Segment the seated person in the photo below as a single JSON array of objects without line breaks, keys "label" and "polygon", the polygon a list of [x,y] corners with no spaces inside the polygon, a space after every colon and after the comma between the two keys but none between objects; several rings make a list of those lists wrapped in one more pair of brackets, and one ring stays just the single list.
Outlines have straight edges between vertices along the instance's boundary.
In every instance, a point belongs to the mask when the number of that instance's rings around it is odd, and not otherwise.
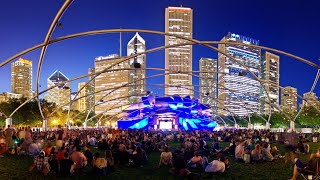
[{"label": "seated person", "polygon": [[253,162],[257,162],[262,160],[262,150],[260,144],[258,144],[256,145],[254,150],[252,150],[251,155],[252,160]]},{"label": "seated person", "polygon": [[318,166],[320,162],[320,149],[318,149],[318,150],[315,154],[311,154],[310,159],[307,164],[305,164],[300,160],[296,158],[294,160],[295,165],[294,166],[293,175],[291,179],[292,180],[296,180],[296,179],[299,174],[299,172],[301,173],[306,172],[308,174],[310,172],[316,172],[318,167],[318,172],[320,169]]},{"label": "seated person", "polygon": [[106,140],[107,139],[102,139],[102,141],[103,142],[99,143],[98,148],[101,150],[108,150],[109,148],[109,146]]},{"label": "seated person", "polygon": [[159,167],[162,165],[167,165],[165,166],[169,165],[172,165],[172,154],[168,149],[168,147],[165,147],[163,152],[162,152],[160,156]]},{"label": "seated person", "polygon": [[49,173],[50,169],[50,166],[48,162],[48,157],[45,156],[45,152],[43,151],[42,151],[38,154],[40,155],[35,156],[33,164],[30,166],[29,170],[30,172],[34,170],[35,166],[38,172],[42,172],[44,175],[45,176]]},{"label": "seated person", "polygon": [[84,148],[84,151],[85,149],[84,154],[87,160],[88,165],[91,166],[93,161],[93,157],[92,153],[88,147],[86,145]]},{"label": "seated person", "polygon": [[217,141],[215,139],[212,144],[212,148],[213,152],[220,152],[221,150]]},{"label": "seated person", "polygon": [[115,161],[114,160],[112,153],[110,150],[108,150],[106,151],[106,155],[107,165],[108,169],[112,169],[114,166]]},{"label": "seated person", "polygon": [[145,152],[140,148],[142,147],[137,147],[135,152],[133,152],[132,159],[135,166],[143,166],[145,163],[147,161]]},{"label": "seated person", "polygon": [[76,148],[76,151],[72,153],[70,157],[72,161],[76,163],[75,168],[76,169],[80,169],[84,168],[87,164],[87,160],[85,156],[82,152],[80,152],[81,149],[78,145]]},{"label": "seated person", "polygon": [[61,175],[63,177],[71,176],[72,175],[74,170],[75,164],[70,158],[69,160],[69,154],[66,152],[64,152],[64,158],[60,160],[60,171],[59,175]]},{"label": "seated person", "polygon": [[202,158],[201,153],[199,152],[195,152],[193,157],[191,159],[187,164],[189,167],[194,167],[192,168],[199,167],[205,167],[207,164],[207,158]]},{"label": "seated person", "polygon": [[309,153],[310,149],[309,143],[308,145],[306,141],[303,141],[303,145],[304,151],[305,153]]},{"label": "seated person", "polygon": [[102,158],[101,159],[99,151],[98,153],[97,151],[94,155],[93,166],[93,170],[94,174],[95,174],[99,176],[105,175],[107,171],[107,160],[104,158]]},{"label": "seated person", "polygon": [[235,157],[236,161],[243,161],[244,156],[245,152],[244,147],[244,141],[241,140],[237,146],[236,145],[235,152]]},{"label": "seated person", "polygon": [[269,149],[268,151],[268,145],[266,142],[263,146],[262,153],[262,159],[266,161],[273,161],[275,159],[271,153]]},{"label": "seated person", "polygon": [[228,168],[229,163],[227,158],[224,156],[219,159],[221,160],[214,160],[206,166],[205,171],[206,172],[219,172],[223,173],[225,170],[227,166]]}]

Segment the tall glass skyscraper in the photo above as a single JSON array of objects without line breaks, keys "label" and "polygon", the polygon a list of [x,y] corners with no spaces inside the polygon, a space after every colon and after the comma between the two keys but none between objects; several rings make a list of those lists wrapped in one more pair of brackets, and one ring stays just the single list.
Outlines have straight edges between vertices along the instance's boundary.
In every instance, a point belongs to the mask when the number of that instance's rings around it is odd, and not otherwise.
[{"label": "tall glass skyscraper", "polygon": [[[101,71],[115,64],[110,70],[116,70],[118,71],[112,71],[101,74],[95,78],[95,103],[98,104],[95,108],[95,114],[102,113],[108,115],[114,115],[121,112],[123,107],[128,104],[128,86],[120,88],[120,86],[128,83],[129,74],[128,76],[128,70],[119,70],[120,69],[129,68],[128,62],[124,62],[118,63],[123,60],[117,54],[113,54],[108,56],[102,56],[95,58],[95,72]],[[112,91],[111,88],[115,88]]]},{"label": "tall glass skyscraper", "polygon": [[297,88],[291,87],[292,86],[287,86],[281,89],[281,104],[282,110],[286,112],[286,113],[290,113],[291,116],[297,112]]},{"label": "tall glass skyscraper", "polygon": [[[146,71],[144,70],[146,66],[146,56],[147,55],[144,54],[137,56],[129,60],[129,64],[130,68],[135,69],[129,71],[129,82],[133,83],[129,85],[128,90],[129,96],[130,94],[129,101],[131,103],[137,103],[140,98],[140,95],[145,94],[146,90],[146,80],[138,80],[146,77]],[[133,55],[134,54],[141,53],[146,51],[145,41],[137,32],[134,37],[128,42],[127,47],[127,56]]]},{"label": "tall glass skyscraper", "polygon": [[[219,53],[218,56],[218,83],[226,87],[226,88],[220,86],[218,89],[218,95],[219,101],[218,106],[220,111],[219,113],[223,115],[228,115],[225,111],[221,111],[226,109],[232,112],[236,115],[241,116],[245,116],[251,113],[260,113],[260,104],[259,100],[260,92],[260,82],[254,79],[253,75],[244,68],[221,53]],[[260,72],[260,60],[261,53],[259,48],[255,48],[244,45],[247,44],[253,44],[258,45],[259,41],[254,39],[229,32],[220,42],[234,42],[245,43],[239,45],[219,44],[219,50],[228,54],[244,64],[258,77]]]},{"label": "tall glass skyscraper", "polygon": [[27,60],[22,58],[18,58],[20,59],[16,61],[11,64],[11,82],[12,92],[17,94],[21,94],[23,96],[27,98],[31,98],[32,96],[32,61]]},{"label": "tall glass skyscraper", "polygon": [[[93,80],[92,79],[94,76],[95,75],[91,75],[95,72],[94,69],[95,68],[89,68],[88,71],[89,77],[88,75],[88,80],[90,81],[88,84],[86,88],[85,87],[86,91],[86,96],[87,94],[86,101],[86,105],[85,105],[88,110],[92,108],[92,111],[95,112],[95,106],[94,108],[95,100],[95,93],[94,95],[95,89],[95,80]],[[91,82],[90,80],[92,80]]]},{"label": "tall glass skyscraper", "polygon": [[53,86],[56,86],[52,89],[50,89],[44,98],[49,102],[55,103],[58,107],[63,105],[62,109],[69,109],[69,106],[71,91],[68,83],[63,83],[58,86],[55,85],[57,85],[62,82],[70,80],[63,74],[63,73],[57,70],[47,79],[47,83],[48,87],[49,88]]},{"label": "tall glass skyscraper", "polygon": [[[193,11],[191,8],[177,7],[167,7],[165,13],[165,32],[171,34],[182,36],[188,38],[192,38],[193,28],[192,29],[193,21]],[[192,72],[192,45],[186,45],[178,47],[168,48],[165,51],[165,67],[171,71],[182,72]],[[174,95],[176,94],[182,96],[190,95],[193,96],[193,90],[192,81],[192,76],[187,74],[176,73],[167,75],[165,77],[165,85],[174,85],[180,87],[165,87],[165,95]],[[187,43],[188,41],[178,38],[171,36],[165,36],[165,45],[172,45],[176,44]]]},{"label": "tall glass skyscraper", "polygon": [[[265,88],[261,87],[261,95],[260,99],[261,105],[261,113],[268,115],[270,111],[272,112],[276,112],[278,111],[279,103],[279,87],[278,87],[274,85],[270,84],[271,83],[279,85],[279,80],[280,76],[279,73],[279,69],[280,57],[276,55],[266,51],[267,52],[264,52],[262,56],[261,67],[261,79],[270,82],[270,83],[266,83],[265,82],[264,87]],[[269,98],[267,97],[269,94]],[[267,90],[268,94],[266,92]]]},{"label": "tall glass skyscraper", "polygon": [[205,58],[201,58],[200,61],[200,75],[201,79],[199,80],[200,86],[200,101],[202,104],[206,104],[210,105],[211,109],[215,111],[217,110],[217,93],[216,89],[217,77],[217,59]]}]

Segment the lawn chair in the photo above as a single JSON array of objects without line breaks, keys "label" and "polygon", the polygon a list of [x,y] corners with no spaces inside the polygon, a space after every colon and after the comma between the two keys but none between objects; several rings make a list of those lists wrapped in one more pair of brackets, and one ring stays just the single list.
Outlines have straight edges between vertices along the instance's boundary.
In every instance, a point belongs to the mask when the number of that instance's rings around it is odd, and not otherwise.
[{"label": "lawn chair", "polygon": [[320,180],[320,176],[319,161],[317,161],[316,168],[315,170],[311,170],[307,168],[308,167],[302,169],[298,169],[301,176],[306,180]]}]

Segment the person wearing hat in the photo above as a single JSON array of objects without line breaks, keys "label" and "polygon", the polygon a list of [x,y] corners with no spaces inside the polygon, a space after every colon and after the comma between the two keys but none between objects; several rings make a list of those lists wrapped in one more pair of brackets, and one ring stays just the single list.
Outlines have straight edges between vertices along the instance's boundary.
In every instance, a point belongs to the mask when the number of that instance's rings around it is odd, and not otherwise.
[{"label": "person wearing hat", "polygon": [[30,166],[29,170],[30,172],[34,170],[36,166],[36,170],[39,172],[41,172],[46,176],[50,170],[50,166],[48,162],[48,157],[45,156],[45,152],[43,151],[42,151],[38,154],[40,155],[35,156],[33,164]]}]

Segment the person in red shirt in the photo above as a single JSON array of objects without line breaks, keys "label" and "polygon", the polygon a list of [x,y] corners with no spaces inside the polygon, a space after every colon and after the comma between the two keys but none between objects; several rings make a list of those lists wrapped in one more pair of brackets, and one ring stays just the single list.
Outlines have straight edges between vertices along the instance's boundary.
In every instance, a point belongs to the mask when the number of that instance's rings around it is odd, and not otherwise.
[{"label": "person in red shirt", "polygon": [[57,160],[59,161],[63,159],[64,159],[64,153],[66,153],[66,151],[65,147],[62,146],[57,155]]}]

